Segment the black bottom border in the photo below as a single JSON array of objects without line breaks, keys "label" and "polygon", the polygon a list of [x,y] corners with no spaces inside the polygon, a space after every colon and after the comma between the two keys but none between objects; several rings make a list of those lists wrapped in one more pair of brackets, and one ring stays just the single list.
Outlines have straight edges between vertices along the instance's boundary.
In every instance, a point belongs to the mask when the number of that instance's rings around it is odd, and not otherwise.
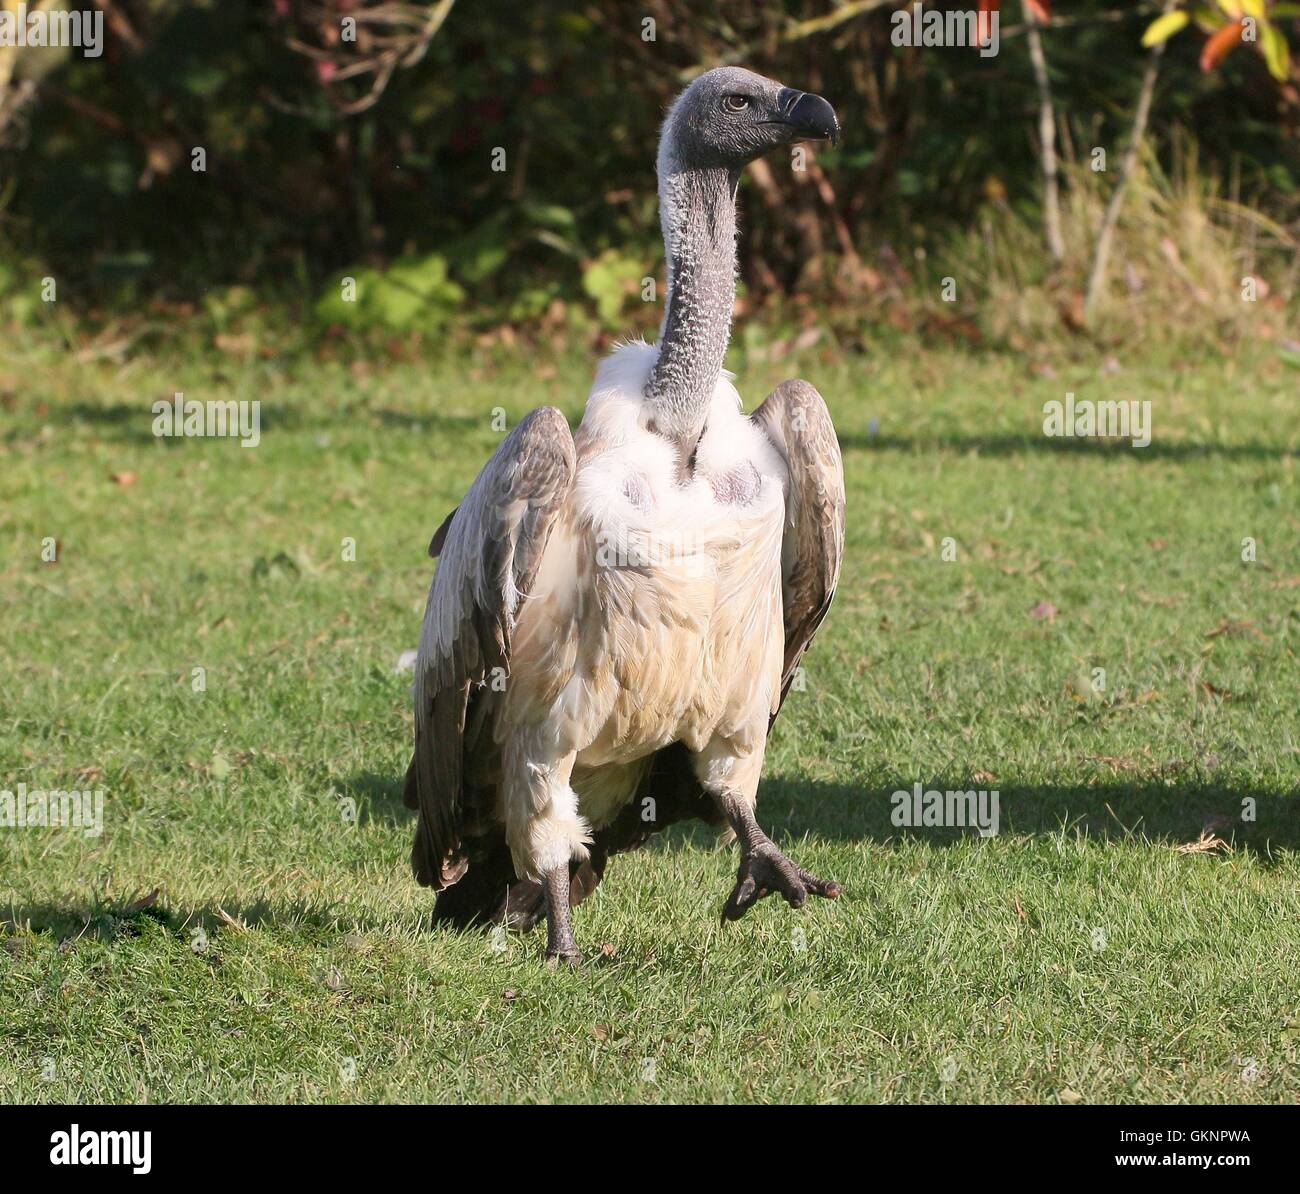
[{"label": "black bottom border", "polygon": [[[575,1161],[585,1170],[607,1157],[612,1181],[633,1165],[639,1175],[687,1163],[697,1177],[702,1156],[716,1155],[719,1168],[735,1169],[735,1150],[722,1139],[693,1134],[729,1126],[742,1135],[763,1127],[746,1152],[797,1168],[834,1166],[867,1177],[902,1166],[917,1177],[1075,1176],[1192,1174],[1195,1181],[1295,1178],[1296,1106],[1041,1107],[1027,1106],[904,1107],[688,1107],[526,1108],[423,1106],[160,1106],[3,1108],[3,1168],[7,1179],[94,1182],[120,1177],[135,1181],[198,1175],[205,1180],[277,1177],[335,1182],[353,1177],[369,1180],[445,1172],[445,1166],[486,1166],[485,1176],[499,1179],[514,1166],[536,1168],[536,1149],[497,1146],[521,1129],[551,1155],[569,1132]],[[140,1135],[103,1137],[99,1133],[136,1133]]]}]

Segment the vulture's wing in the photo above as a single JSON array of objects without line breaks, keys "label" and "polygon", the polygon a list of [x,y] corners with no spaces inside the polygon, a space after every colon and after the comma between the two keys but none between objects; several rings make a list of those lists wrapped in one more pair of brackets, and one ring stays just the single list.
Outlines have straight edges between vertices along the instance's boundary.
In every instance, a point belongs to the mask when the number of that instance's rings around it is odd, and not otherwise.
[{"label": "vulture's wing", "polygon": [[519,604],[529,593],[556,517],[571,489],[575,471],[575,449],[569,426],[560,411],[546,406],[533,411],[512,430],[477,477],[462,503],[434,537],[440,560],[431,587],[422,629],[414,686],[415,749],[407,784],[407,798],[420,812],[411,862],[418,881],[439,889],[456,882],[467,868],[461,830],[465,809],[465,758],[473,744],[466,741],[466,712],[473,688],[491,680],[493,668],[509,669],[511,637]]},{"label": "vulture's wing", "polygon": [[817,389],[803,380],[790,380],[777,387],[751,416],[787,463],[790,481],[786,496],[786,525],[782,549],[785,644],[781,697],[783,703],[798,664],[830,606],[840,573],[845,533],[845,494],[841,453],[830,414]]}]

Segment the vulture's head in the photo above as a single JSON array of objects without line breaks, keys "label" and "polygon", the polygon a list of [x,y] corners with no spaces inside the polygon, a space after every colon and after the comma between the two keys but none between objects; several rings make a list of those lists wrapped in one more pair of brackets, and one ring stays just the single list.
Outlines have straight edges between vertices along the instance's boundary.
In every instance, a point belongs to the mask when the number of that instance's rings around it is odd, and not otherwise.
[{"label": "vulture's head", "polygon": [[802,140],[838,140],[840,128],[833,107],[822,97],[791,88],[740,67],[719,67],[702,74],[689,85],[671,107],[663,129],[662,148],[678,169],[723,167],[737,172],[751,161],[774,149]]}]

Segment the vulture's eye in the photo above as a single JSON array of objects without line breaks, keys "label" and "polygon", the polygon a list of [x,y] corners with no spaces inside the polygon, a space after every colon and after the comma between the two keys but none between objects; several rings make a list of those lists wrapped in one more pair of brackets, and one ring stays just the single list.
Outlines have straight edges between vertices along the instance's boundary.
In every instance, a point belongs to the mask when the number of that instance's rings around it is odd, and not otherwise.
[{"label": "vulture's eye", "polygon": [[722,105],[725,111],[732,113],[738,113],[747,109],[750,102],[748,98],[742,95],[734,94],[729,94],[723,97]]}]

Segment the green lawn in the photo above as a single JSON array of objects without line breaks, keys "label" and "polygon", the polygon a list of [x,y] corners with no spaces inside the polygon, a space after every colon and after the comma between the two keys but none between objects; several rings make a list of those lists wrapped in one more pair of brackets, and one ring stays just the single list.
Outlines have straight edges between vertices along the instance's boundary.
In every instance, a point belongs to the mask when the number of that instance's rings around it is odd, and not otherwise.
[{"label": "green lawn", "polygon": [[[717,921],[737,860],[702,832],[676,831],[643,853],[620,858],[574,925],[590,962],[571,974],[542,967],[542,936],[432,935],[429,896],[408,875],[411,818],[399,797],[411,739],[408,684],[394,663],[415,642],[430,572],[427,539],[499,439],[491,414],[552,402],[577,418],[594,361],[506,373],[489,361],[347,363],[203,356],[76,364],[39,355],[0,362],[0,788],[103,788],[104,834],[33,827],[0,830],[0,1101],[1296,1101],[1300,1091],[1300,403],[1300,373],[1277,362],[1170,361],[1153,351],[1109,369],[1058,364],[1053,377],[1017,358],[970,356],[900,343],[863,356],[736,365],[751,408],[781,378],[801,373],[824,390],[840,428],[849,490],[848,544],[841,591],[771,742],[759,819],[806,867],[844,884],[844,898],[794,912],[771,899],[725,930]],[[1155,436],[1150,448],[1043,438],[1042,404],[1070,392],[1089,399],[1151,399]],[[997,788],[1001,835],[893,827],[890,794],[919,780],[929,788]],[[262,443],[152,437],[150,404],[179,390],[189,397],[261,400]],[[1228,846],[1181,853],[1207,827]],[[43,538],[59,539],[59,563],[41,562]]]}]

